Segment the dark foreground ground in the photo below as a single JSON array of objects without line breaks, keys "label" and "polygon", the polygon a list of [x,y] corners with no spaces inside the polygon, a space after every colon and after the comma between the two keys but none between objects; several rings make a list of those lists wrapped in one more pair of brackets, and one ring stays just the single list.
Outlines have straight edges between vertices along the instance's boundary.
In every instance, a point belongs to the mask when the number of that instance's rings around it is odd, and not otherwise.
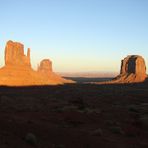
[{"label": "dark foreground ground", "polygon": [[0,148],[73,148],[148,148],[148,83],[146,82],[142,84],[118,85],[101,85],[81,84],[58,86],[32,87],[13,88],[11,87],[0,87]]}]

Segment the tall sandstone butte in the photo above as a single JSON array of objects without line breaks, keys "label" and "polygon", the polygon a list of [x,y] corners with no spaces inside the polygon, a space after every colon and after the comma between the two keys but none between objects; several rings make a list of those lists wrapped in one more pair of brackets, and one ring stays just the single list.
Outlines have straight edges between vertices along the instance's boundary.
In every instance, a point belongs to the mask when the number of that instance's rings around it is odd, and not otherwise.
[{"label": "tall sandstone butte", "polygon": [[5,65],[8,66],[26,66],[31,67],[30,60],[30,50],[28,47],[27,56],[24,54],[24,45],[20,43],[11,41],[8,41],[5,48]]},{"label": "tall sandstone butte", "polygon": [[136,55],[130,55],[128,56],[121,61],[121,67],[120,74],[115,78],[114,78],[113,82],[122,83],[127,83],[142,82],[146,79],[147,75],[146,74],[146,67],[145,62],[142,56]]},{"label": "tall sandstone butte", "polygon": [[49,59],[45,59],[41,61],[40,65],[37,71],[33,70],[31,67],[30,53],[30,49],[28,47],[27,55],[24,54],[24,45],[20,43],[11,41],[8,41],[5,48],[5,66],[1,68],[0,69],[0,85],[15,86],[22,86],[41,85],[54,85],[68,83],[74,83],[73,81],[65,79],[60,76],[56,74],[52,71],[52,63]]}]

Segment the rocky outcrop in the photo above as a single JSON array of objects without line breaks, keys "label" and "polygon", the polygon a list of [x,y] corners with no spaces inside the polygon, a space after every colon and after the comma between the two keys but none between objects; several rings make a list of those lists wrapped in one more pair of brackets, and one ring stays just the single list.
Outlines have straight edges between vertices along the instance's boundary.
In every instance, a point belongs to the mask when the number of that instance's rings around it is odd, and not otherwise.
[{"label": "rocky outcrop", "polygon": [[5,65],[8,66],[16,66],[27,67],[25,66],[31,67],[30,60],[30,49],[28,49],[27,53],[27,57],[24,53],[24,45],[20,43],[11,41],[8,41],[5,48]]},{"label": "rocky outcrop", "polygon": [[145,80],[147,76],[146,73],[146,67],[145,62],[143,58],[144,57],[142,57],[138,55],[132,55],[128,56],[121,61],[121,67],[120,74],[115,78],[114,78],[113,82],[124,83],[128,83],[141,82]]},{"label": "rocky outcrop", "polygon": [[45,74],[50,74],[52,71],[52,63],[49,59],[45,59],[41,61],[40,64],[38,68],[38,72]]},{"label": "rocky outcrop", "polygon": [[99,82],[92,82],[92,84],[109,84],[126,83],[136,83],[145,81],[145,80],[147,77],[146,71],[146,67],[145,62],[142,56],[136,55],[130,55],[128,56],[121,61],[121,65],[120,74],[116,77],[109,81]]},{"label": "rocky outcrop", "polygon": [[52,62],[48,59],[43,59],[40,63],[40,65],[38,67],[38,73],[43,77],[44,77],[45,80],[46,78],[46,82],[51,83],[55,82],[70,83],[75,83],[73,81],[62,78],[60,75],[56,74],[52,71]]},{"label": "rocky outcrop", "polygon": [[41,85],[54,85],[68,83],[74,83],[73,81],[65,79],[58,75],[52,71],[52,62],[49,60],[48,59],[42,60],[37,71],[33,70],[31,66],[30,54],[30,50],[28,47],[27,55],[24,54],[24,45],[20,43],[11,41],[8,41],[5,48],[5,66],[1,68],[0,69],[0,85],[15,86],[22,86]]}]

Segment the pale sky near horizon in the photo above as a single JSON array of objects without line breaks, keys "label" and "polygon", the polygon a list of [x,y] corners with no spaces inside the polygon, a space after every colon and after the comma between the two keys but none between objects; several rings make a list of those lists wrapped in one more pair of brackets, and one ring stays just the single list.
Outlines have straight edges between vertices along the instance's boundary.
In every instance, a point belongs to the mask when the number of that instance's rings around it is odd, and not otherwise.
[{"label": "pale sky near horizon", "polygon": [[54,71],[63,72],[86,72],[90,71],[111,72],[119,72],[121,59],[130,54],[137,54],[141,55],[145,58],[147,67],[148,67],[148,0],[20,0],[0,0],[0,65],[2,66],[4,62],[4,48],[7,41],[11,40],[23,43],[25,46],[25,52],[29,46],[31,49],[32,64],[34,68],[42,59],[47,58],[51,59],[53,62],[53,67]]}]

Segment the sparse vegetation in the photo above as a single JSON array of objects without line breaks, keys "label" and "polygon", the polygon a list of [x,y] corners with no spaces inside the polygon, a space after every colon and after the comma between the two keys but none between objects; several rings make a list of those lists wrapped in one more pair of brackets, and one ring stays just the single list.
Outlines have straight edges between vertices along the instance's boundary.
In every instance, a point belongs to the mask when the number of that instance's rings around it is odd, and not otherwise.
[{"label": "sparse vegetation", "polygon": [[134,105],[130,105],[128,108],[129,111],[132,112],[138,113],[139,111],[139,110],[138,106]]},{"label": "sparse vegetation", "polygon": [[115,126],[110,128],[113,133],[118,134],[123,134],[124,133],[122,129],[120,128],[122,127]]},{"label": "sparse vegetation", "polygon": [[52,148],[64,148],[66,147],[62,144],[53,144]]},{"label": "sparse vegetation", "polygon": [[100,128],[97,129],[91,132],[91,135],[96,136],[103,136],[103,130]]},{"label": "sparse vegetation", "polygon": [[25,140],[28,144],[32,145],[36,145],[37,144],[37,140],[35,135],[32,133],[27,133],[26,137],[25,135]]}]

